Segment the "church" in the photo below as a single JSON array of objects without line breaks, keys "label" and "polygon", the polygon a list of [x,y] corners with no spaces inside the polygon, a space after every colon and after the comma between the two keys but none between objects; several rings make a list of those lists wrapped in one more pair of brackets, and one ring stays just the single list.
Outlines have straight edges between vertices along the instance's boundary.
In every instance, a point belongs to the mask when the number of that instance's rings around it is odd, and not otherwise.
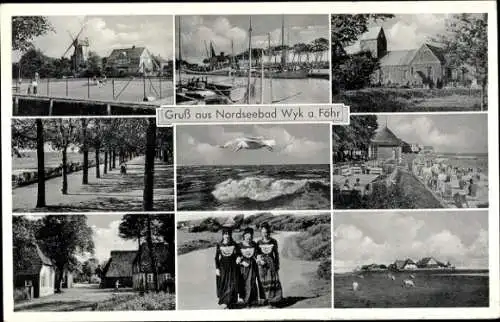
[{"label": "church", "polygon": [[430,87],[438,87],[447,85],[450,82],[462,82],[466,80],[466,76],[464,72],[460,70],[455,70],[448,66],[446,61],[445,54],[441,48],[426,43],[415,49],[391,51],[387,49],[387,39],[383,28],[379,26],[371,28],[359,38],[360,52],[371,52],[372,56],[379,61],[380,68],[372,74],[372,83],[387,86]]}]

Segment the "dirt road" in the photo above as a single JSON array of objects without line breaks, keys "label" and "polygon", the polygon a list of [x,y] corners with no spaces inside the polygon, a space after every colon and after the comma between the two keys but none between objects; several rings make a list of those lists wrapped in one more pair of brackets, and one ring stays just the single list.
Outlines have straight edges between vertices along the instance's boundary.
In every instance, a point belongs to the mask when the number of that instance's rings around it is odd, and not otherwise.
[{"label": "dirt road", "polygon": [[117,291],[113,289],[99,289],[97,284],[90,285],[86,284],[75,284],[74,288],[67,289],[63,289],[61,293],[34,299],[20,303],[16,303],[14,306],[14,311],[30,311],[34,312],[47,311],[90,311],[95,304],[112,298],[114,294],[126,295],[127,294],[135,294],[131,288],[124,288]]},{"label": "dirt road", "polygon": [[[192,309],[220,309],[217,303],[215,277],[215,247],[206,249],[193,251],[178,257],[178,305],[179,309],[187,310]],[[284,299],[283,306],[297,306],[302,301],[307,301],[309,306],[314,305],[310,300],[318,296],[311,288],[310,283],[310,276],[316,272],[319,262],[292,259],[281,256],[280,277],[282,283]],[[281,232],[272,236],[277,240],[280,247],[284,244],[285,238],[297,232]]]}]

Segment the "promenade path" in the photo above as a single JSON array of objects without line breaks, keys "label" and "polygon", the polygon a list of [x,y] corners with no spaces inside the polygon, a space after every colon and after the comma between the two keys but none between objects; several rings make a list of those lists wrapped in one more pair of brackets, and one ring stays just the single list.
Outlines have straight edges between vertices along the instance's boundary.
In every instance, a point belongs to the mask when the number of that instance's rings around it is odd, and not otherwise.
[{"label": "promenade path", "polygon": [[[127,162],[127,171],[125,175],[120,174],[119,166],[105,174],[103,172],[103,165],[100,166],[101,178],[96,178],[96,167],[88,169],[88,185],[82,185],[82,170],[68,174],[68,195],[61,194],[62,177],[48,179],[45,184],[47,206],[43,208],[36,208],[37,190],[37,183],[12,189],[12,204],[14,212],[96,212],[119,211],[142,211],[142,204],[144,184],[144,156],[139,156]],[[174,201],[173,166],[155,159],[154,205],[154,211],[174,211]]]}]

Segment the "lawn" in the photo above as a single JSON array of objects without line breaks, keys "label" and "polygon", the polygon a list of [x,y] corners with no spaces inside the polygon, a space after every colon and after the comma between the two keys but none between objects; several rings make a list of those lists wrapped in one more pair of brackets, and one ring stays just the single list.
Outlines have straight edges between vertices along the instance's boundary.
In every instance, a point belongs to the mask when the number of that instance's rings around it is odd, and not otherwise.
[{"label": "lawn", "polygon": [[[415,288],[405,288],[401,287],[403,278],[408,278],[409,273],[396,273],[396,280],[392,280],[386,277],[387,272],[372,272],[364,275],[363,279],[356,278],[351,274],[335,274],[334,279],[334,304],[335,308],[385,308],[432,307],[487,307],[489,303],[489,277],[482,275],[439,274],[431,272],[415,272]],[[355,279],[359,285],[357,292],[352,289],[352,283]]]},{"label": "lawn", "polygon": [[[416,112],[439,111],[477,111],[481,110],[480,102],[481,98],[481,91],[478,89],[454,88],[436,89],[415,89],[393,88],[366,88],[358,90],[350,90],[333,96],[333,102],[341,102],[351,107],[351,112]],[[487,110],[487,106],[483,106],[483,110]]]}]

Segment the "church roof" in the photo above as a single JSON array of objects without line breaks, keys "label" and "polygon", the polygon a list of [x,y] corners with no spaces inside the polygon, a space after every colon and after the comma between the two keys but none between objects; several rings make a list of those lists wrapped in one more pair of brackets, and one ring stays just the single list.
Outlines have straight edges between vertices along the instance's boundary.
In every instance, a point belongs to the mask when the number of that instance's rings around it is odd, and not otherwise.
[{"label": "church roof", "polygon": [[373,139],[372,138],[372,143],[374,143],[378,145],[389,146],[398,146],[401,144],[401,140],[386,126],[382,128],[377,130]]},{"label": "church roof", "polygon": [[382,57],[380,61],[380,66],[394,66],[409,65],[411,62],[416,52],[415,48],[412,50],[404,50],[392,51],[388,51],[387,54]]},{"label": "church roof", "polygon": [[443,48],[442,48],[428,44],[425,44],[433,53],[442,63],[446,63],[444,62],[446,61],[444,52]]},{"label": "church roof", "polygon": [[379,26],[376,26],[368,28],[368,31],[362,34],[360,38],[360,40],[370,40],[377,39],[380,32],[383,28]]}]

